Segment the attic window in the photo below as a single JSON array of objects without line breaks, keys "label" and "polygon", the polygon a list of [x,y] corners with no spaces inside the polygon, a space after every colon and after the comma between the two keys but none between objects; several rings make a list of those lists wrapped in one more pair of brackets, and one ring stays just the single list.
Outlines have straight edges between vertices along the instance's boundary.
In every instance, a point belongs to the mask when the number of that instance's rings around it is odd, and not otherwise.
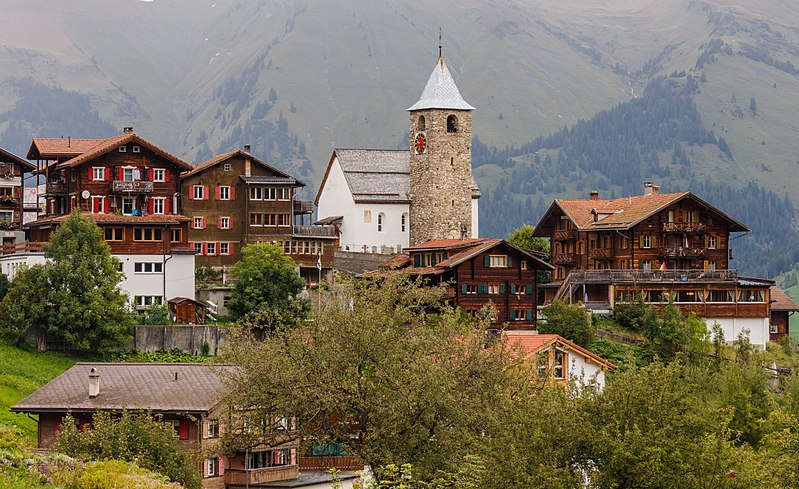
[{"label": "attic window", "polygon": [[457,116],[451,115],[447,117],[447,132],[450,133],[457,133],[458,131],[458,121],[456,117]]},{"label": "attic window", "polygon": [[224,166],[224,171],[229,171],[231,170],[231,166],[230,163],[225,163]]},{"label": "attic window", "polygon": [[118,149],[119,152],[122,153],[126,152],[127,151],[127,147],[125,146],[120,146]]},{"label": "attic window", "polygon": [[135,153],[140,153],[140,146],[136,145],[135,145],[133,146],[132,147],[132,152]]}]

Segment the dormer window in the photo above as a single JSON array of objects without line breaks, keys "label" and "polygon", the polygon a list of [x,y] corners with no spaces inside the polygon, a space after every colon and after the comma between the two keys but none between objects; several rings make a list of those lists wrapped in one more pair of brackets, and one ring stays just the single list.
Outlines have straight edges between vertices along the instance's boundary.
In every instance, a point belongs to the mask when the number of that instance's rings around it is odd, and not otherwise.
[{"label": "dormer window", "polygon": [[140,146],[136,145],[135,145],[133,146],[132,147],[132,152],[135,153],[140,153]]},{"label": "dormer window", "polygon": [[458,131],[458,121],[456,117],[457,116],[451,115],[447,117],[447,132],[450,133],[457,133]]},{"label": "dormer window", "polygon": [[121,153],[125,153],[127,151],[127,147],[125,146],[120,146],[118,149],[119,152]]}]

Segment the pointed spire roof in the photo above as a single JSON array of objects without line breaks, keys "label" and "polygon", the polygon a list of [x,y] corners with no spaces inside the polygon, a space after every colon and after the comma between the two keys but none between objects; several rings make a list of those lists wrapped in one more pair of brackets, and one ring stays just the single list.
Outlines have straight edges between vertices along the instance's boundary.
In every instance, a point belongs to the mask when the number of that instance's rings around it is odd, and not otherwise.
[{"label": "pointed spire roof", "polygon": [[418,102],[406,110],[411,111],[434,108],[439,109],[474,110],[476,109],[467,103],[462,97],[449,70],[446,65],[442,56],[439,56],[438,61],[428,81]]}]

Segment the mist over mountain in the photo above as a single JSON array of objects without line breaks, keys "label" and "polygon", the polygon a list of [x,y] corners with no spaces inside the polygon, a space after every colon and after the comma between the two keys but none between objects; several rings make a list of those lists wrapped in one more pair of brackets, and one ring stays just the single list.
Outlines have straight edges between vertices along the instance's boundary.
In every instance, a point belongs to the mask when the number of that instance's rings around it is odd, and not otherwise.
[{"label": "mist over mountain", "polygon": [[131,125],[142,136],[191,162],[250,143],[256,155],[317,185],[334,147],[405,147],[408,127],[406,108],[416,102],[438,54],[439,26],[443,33],[443,53],[465,99],[477,108],[474,117],[476,179],[485,192],[481,204],[482,235],[501,235],[525,222],[536,221],[551,198],[584,196],[591,188],[616,197],[640,192],[642,180],[655,180],[666,191],[692,190],[753,228],[754,233],[741,239],[734,265],[750,273],[774,276],[797,263],[794,202],[799,198],[799,119],[799,9],[771,1],[542,0],[343,1],[235,0],[84,0],[78,4],[37,0],[4,0],[6,26],[0,33],[0,146],[24,155],[32,137],[102,137]]}]

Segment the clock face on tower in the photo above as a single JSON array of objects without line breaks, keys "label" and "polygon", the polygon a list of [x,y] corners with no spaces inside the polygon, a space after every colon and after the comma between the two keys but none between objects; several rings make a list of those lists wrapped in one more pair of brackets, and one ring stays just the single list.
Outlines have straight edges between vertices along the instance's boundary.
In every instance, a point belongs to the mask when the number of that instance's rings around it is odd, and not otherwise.
[{"label": "clock face on tower", "polygon": [[425,134],[422,132],[418,132],[415,137],[413,145],[417,154],[425,153],[427,145]]}]

